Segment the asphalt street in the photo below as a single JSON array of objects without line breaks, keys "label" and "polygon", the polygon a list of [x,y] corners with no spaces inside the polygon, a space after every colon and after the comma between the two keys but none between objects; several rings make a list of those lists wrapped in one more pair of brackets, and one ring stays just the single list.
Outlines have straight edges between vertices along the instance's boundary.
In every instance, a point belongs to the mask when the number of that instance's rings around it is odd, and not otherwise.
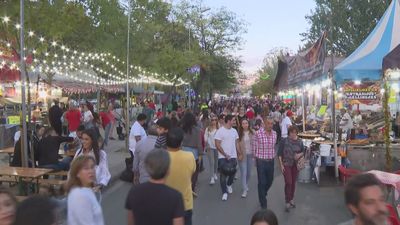
[{"label": "asphalt street", "polygon": [[[279,171],[275,170],[275,176],[273,185],[268,194],[268,206],[275,212],[278,217],[280,225],[335,225],[351,218],[343,202],[343,185],[331,184],[319,186],[315,183],[303,184],[298,184],[295,198],[297,207],[288,213],[284,212],[284,188],[283,177]],[[209,179],[209,173],[206,171],[202,172],[199,178],[198,197],[195,201],[193,220],[193,225],[245,225],[250,223],[250,219],[253,213],[259,209],[259,205],[257,195],[257,182],[255,169],[253,169],[251,181],[249,186],[250,190],[247,198],[241,198],[240,178],[235,181],[233,193],[226,202],[221,201],[221,192],[219,182],[212,186],[208,185]],[[126,224],[126,213],[124,206],[126,196],[132,184],[118,181],[104,193],[102,203],[105,220],[107,225],[119,225]]]}]

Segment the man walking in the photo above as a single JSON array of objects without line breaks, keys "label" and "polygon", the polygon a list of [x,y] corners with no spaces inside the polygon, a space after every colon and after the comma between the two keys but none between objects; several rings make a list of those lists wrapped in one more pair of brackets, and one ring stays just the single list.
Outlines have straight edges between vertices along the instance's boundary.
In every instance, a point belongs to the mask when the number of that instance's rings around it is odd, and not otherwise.
[{"label": "man walking", "polygon": [[137,119],[132,126],[129,136],[129,148],[131,155],[132,159],[134,156],[134,155],[136,147],[137,142],[138,142],[142,139],[144,139],[147,135],[143,127],[146,121],[146,117],[147,118],[145,114],[139,114],[137,117]]},{"label": "man walking", "polygon": [[148,154],[144,161],[145,167],[150,177],[150,181],[136,186],[132,187],[127,197],[125,207],[128,211],[128,225],[184,225],[184,208],[182,196],[179,192],[165,185],[166,179],[171,161],[168,153],[164,150],[159,150],[155,149]]},{"label": "man walking", "polygon": [[49,122],[52,128],[53,128],[60,137],[62,134],[62,123],[61,118],[63,114],[63,112],[61,108],[59,106],[59,102],[58,100],[54,100],[54,104],[49,110]]},{"label": "man walking", "polygon": [[239,138],[238,134],[236,130],[232,128],[233,123],[235,123],[235,118],[231,115],[227,115],[224,120],[225,124],[220,128],[218,130],[215,135],[215,141],[216,147],[218,151],[218,162],[220,173],[220,183],[222,191],[222,200],[225,201],[228,199],[228,193],[232,194],[233,191],[232,186],[234,179],[236,171],[237,163],[237,157],[241,158],[239,148],[239,144],[238,140]]},{"label": "man walking", "polygon": [[149,127],[148,132],[148,136],[137,143],[136,148],[134,155],[133,167],[134,177],[134,182],[135,184],[144,183],[150,180],[150,176],[145,168],[145,160],[148,154],[155,148],[155,144],[157,139],[157,129],[155,125]]},{"label": "man walking", "polygon": [[273,129],[274,120],[271,118],[264,118],[264,124],[265,128],[261,127],[258,131],[255,132],[252,142],[252,146],[253,154],[256,160],[256,164],[258,181],[258,195],[261,208],[266,209],[267,207],[267,193],[271,186],[272,186],[274,174],[274,167],[275,147],[277,139],[277,135]]},{"label": "man walking", "polygon": [[170,187],[178,191],[182,194],[184,201],[185,215],[184,217],[185,221],[185,225],[192,225],[193,203],[192,187],[192,183],[191,179],[196,169],[196,164],[194,156],[191,152],[182,151],[181,147],[184,135],[184,131],[180,128],[173,128],[168,131],[167,137],[167,148],[171,161],[169,169],[169,174],[165,183]]}]

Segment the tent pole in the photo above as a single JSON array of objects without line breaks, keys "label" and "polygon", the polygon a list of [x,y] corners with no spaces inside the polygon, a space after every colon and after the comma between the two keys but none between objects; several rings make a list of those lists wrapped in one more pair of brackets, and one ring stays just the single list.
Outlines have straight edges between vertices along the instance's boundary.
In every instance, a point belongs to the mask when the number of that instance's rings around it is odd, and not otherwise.
[{"label": "tent pole", "polygon": [[304,88],[302,88],[302,91],[301,100],[303,113],[302,111],[303,128],[303,132],[307,131],[306,130],[306,114],[305,116],[306,111],[305,107],[304,94]]}]

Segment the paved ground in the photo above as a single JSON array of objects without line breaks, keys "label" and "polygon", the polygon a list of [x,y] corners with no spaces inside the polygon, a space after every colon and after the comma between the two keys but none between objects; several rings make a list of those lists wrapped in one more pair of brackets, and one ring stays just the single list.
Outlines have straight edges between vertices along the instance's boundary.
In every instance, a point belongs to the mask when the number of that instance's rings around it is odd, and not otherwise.
[{"label": "paved ground", "polygon": [[[296,194],[297,208],[288,213],[284,212],[283,178],[280,172],[276,172],[274,183],[269,193],[269,206],[277,215],[281,225],[334,225],[349,219],[350,215],[347,211],[343,203],[343,187],[334,183],[330,183],[320,187],[315,184],[299,184]],[[201,174],[199,180],[199,196],[195,201],[193,221],[195,225],[219,225],[223,224],[236,225],[248,224],[253,213],[259,209],[257,196],[256,177],[256,170],[253,171],[249,195],[246,199],[240,198],[240,184],[238,180],[234,185],[234,193],[229,198],[227,202],[222,202],[219,184],[212,186],[208,185],[208,172],[206,171]],[[124,204],[125,198],[132,184],[117,181],[114,185],[105,192],[102,204],[105,218],[107,225],[126,224],[126,213],[124,209]]]}]

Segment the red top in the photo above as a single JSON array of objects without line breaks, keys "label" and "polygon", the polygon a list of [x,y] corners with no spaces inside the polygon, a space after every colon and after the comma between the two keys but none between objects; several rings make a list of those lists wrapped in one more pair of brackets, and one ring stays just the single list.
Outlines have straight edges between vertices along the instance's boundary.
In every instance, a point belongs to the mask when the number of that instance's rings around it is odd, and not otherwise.
[{"label": "red top", "polygon": [[157,118],[159,119],[163,117],[163,112],[159,111],[156,113]]},{"label": "red top", "polygon": [[70,132],[75,132],[78,128],[80,124],[81,114],[81,112],[79,110],[75,109],[73,110],[68,110],[68,111],[65,116],[68,122],[68,128]]},{"label": "red top", "polygon": [[154,103],[152,102],[151,102],[148,104],[151,109],[156,110],[156,107]]},{"label": "red top", "polygon": [[246,114],[246,115],[249,120],[253,119],[255,114],[254,113],[252,110],[249,110]]},{"label": "red top", "polygon": [[107,112],[100,112],[99,115],[101,119],[103,128],[105,128],[111,121],[109,116]]}]

